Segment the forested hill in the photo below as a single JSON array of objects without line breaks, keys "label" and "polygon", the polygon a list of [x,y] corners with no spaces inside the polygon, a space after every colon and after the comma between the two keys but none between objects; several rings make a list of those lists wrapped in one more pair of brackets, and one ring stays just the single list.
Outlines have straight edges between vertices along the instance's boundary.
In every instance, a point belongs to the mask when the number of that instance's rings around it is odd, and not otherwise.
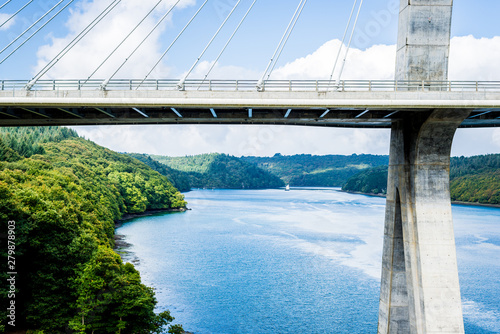
[{"label": "forested hill", "polygon": [[190,178],[188,174],[179,170],[174,169],[152,158],[148,154],[126,153],[130,156],[144,163],[154,170],[167,177],[169,180],[178,190],[183,192],[191,190]]},{"label": "forested hill", "polygon": [[451,159],[450,170],[450,190],[452,201],[473,202],[487,204],[500,204],[500,154],[486,155],[470,157],[457,157]]},{"label": "forested hill", "polygon": [[[450,163],[450,191],[452,200],[456,201],[485,204],[500,204],[500,154],[493,154],[470,157],[452,157]],[[342,190],[368,193],[378,193],[385,194],[387,190],[387,166],[364,171],[356,175],[347,181]]]},{"label": "forested hill", "polygon": [[253,189],[278,188],[285,185],[283,181],[278,177],[260,168],[253,164],[236,157],[224,154],[214,153],[181,157],[171,157],[151,155],[152,158],[166,165],[171,168],[185,173],[189,179],[190,186],[194,188],[217,188],[240,189]]},{"label": "forested hill", "polygon": [[[183,208],[186,204],[183,197],[166,178],[135,159],[106,149],[80,137],[72,130],[56,127],[38,127],[34,128],[0,128],[0,233],[2,261],[0,279],[7,283],[8,273],[15,271],[15,291],[5,283],[0,287],[2,306],[15,304],[15,330],[42,330],[46,333],[149,333],[173,320],[167,311],[157,316],[154,312],[156,300],[152,289],[142,284],[138,273],[131,264],[123,264],[119,256],[113,251],[114,223],[126,213],[139,213],[149,209],[164,209]],[[6,323],[13,320],[7,317],[8,310],[4,307],[0,323],[0,332],[14,329]],[[8,269],[7,255],[15,260]]]},{"label": "forested hill", "polygon": [[241,157],[242,160],[255,164],[259,167],[266,170],[279,177],[292,186],[322,186],[339,187],[343,185],[348,178],[358,173],[362,170],[373,167],[388,164],[388,156],[379,155],[355,154],[349,156],[343,155],[315,155],[305,154],[288,156],[277,154],[272,157]]}]

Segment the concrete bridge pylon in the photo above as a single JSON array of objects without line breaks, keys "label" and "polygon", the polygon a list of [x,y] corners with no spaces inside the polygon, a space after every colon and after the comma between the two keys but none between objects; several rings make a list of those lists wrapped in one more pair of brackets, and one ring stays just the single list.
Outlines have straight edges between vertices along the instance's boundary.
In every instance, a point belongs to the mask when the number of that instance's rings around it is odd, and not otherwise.
[{"label": "concrete bridge pylon", "polygon": [[[392,126],[384,237],[378,334],[399,333],[425,334],[444,333],[450,334],[464,333],[463,319],[449,187],[449,170],[451,146],[456,129],[469,115],[470,111],[449,109],[408,112],[400,119],[393,122]],[[421,81],[432,89],[432,81],[446,81],[448,74],[448,60],[453,0],[401,0],[396,68],[396,80],[414,80]]]}]

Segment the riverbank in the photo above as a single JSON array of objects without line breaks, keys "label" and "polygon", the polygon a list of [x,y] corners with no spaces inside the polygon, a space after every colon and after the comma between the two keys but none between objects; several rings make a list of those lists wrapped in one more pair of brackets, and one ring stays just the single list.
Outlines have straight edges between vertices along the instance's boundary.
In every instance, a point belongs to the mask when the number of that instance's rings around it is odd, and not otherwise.
[{"label": "riverbank", "polygon": [[153,209],[147,210],[141,213],[128,213],[123,215],[121,219],[115,221],[115,228],[116,228],[120,227],[123,223],[129,220],[142,217],[151,216],[157,214],[165,213],[184,212],[190,210],[192,210],[188,208],[179,208],[175,209]]},{"label": "riverbank", "polygon": [[385,194],[367,193],[351,191],[339,190],[339,191],[351,194],[364,195],[374,197],[384,197],[385,199],[386,195]]},{"label": "riverbank", "polygon": [[[185,208],[178,208],[176,209],[155,209],[147,210],[141,213],[128,214],[124,214],[120,220],[115,221],[115,229],[120,227],[127,221],[132,219],[150,216],[165,213],[184,212],[191,209]],[[132,245],[125,241],[125,236],[115,233],[114,238],[114,250],[120,255],[127,253],[126,249]]]},{"label": "riverbank", "polygon": [[[475,206],[482,207],[500,208],[500,204],[489,204],[485,203],[469,202],[455,201],[451,201],[452,204],[457,205]],[[367,193],[350,191],[340,190],[342,192],[353,194],[363,195],[375,197],[385,197],[387,196],[383,194]]]},{"label": "riverbank", "polygon": [[500,208],[500,204],[487,204],[472,202],[466,202],[456,201],[452,201],[452,204],[459,205],[473,206],[486,207],[496,208]]}]

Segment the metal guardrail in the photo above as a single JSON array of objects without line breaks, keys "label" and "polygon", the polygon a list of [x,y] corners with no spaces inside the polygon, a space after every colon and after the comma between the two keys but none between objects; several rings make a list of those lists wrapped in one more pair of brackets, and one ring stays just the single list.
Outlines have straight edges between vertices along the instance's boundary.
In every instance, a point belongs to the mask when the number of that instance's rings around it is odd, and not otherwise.
[{"label": "metal guardrail", "polygon": [[[113,79],[106,85],[105,90],[147,90],[226,91],[269,91],[284,92],[288,91],[301,92],[307,91],[326,92],[330,91],[353,92],[364,92],[377,91],[384,92],[407,91],[441,91],[460,92],[464,91],[471,92],[500,91],[500,81],[404,81],[382,80],[343,80],[338,83],[327,80],[272,80],[264,81],[261,86],[257,88],[258,80],[199,80],[195,79],[187,80],[182,87],[178,86],[179,79],[150,79],[146,80],[132,79]],[[73,90],[98,90],[103,89],[101,85],[104,80],[65,80],[39,80],[29,89],[30,91]],[[0,91],[12,91],[27,90],[28,80],[0,80]]]}]

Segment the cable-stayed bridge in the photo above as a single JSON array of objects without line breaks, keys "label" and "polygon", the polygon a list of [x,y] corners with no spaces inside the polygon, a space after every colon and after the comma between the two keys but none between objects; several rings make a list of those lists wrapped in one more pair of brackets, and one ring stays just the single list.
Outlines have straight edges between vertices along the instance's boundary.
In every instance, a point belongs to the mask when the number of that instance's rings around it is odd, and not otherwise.
[{"label": "cable-stayed bridge", "polygon": [[469,111],[470,115],[462,122],[461,127],[477,127],[500,126],[500,82],[465,82],[393,81],[340,81],[339,86],[327,80],[299,80],[265,81],[260,89],[256,90],[257,80],[187,80],[182,91],[177,89],[177,80],[115,80],[109,82],[106,90],[99,89],[101,80],[86,81],[70,80],[41,80],[30,90],[23,89],[29,81],[0,81],[0,124],[7,126],[40,125],[154,124],[277,124],[346,127],[390,128],[393,121],[410,112],[424,112],[436,109],[460,109]]},{"label": "cable-stayed bridge", "polygon": [[[87,78],[79,80],[47,80],[47,73],[96,26],[120,4],[121,0],[114,0],[30,80],[0,80],[0,126],[112,124],[270,124],[347,127],[391,128],[391,141],[378,333],[464,333],[463,320],[449,189],[449,163],[452,140],[457,127],[488,127],[500,125],[500,82],[462,81],[448,81],[448,64],[453,0],[416,0],[400,1],[400,7],[395,80],[343,80],[342,74],[363,1],[354,1],[342,42],[328,80],[271,80],[271,75],[308,0],[300,1],[260,80],[213,80],[207,77],[255,4],[254,0],[204,77],[199,79],[188,78],[241,1],[237,1],[192,66],[181,79],[150,78],[151,74],[209,0],[204,1],[147,74],[141,79],[116,79],[117,74],[179,2],[175,1],[123,62],[117,63],[114,72],[106,78],[98,80],[93,77],[162,0],[145,16]],[[62,9],[65,1],[61,1],[47,12],[52,21]],[[21,43],[1,61],[0,65],[21,48]],[[36,35],[36,30],[25,41]]]}]

